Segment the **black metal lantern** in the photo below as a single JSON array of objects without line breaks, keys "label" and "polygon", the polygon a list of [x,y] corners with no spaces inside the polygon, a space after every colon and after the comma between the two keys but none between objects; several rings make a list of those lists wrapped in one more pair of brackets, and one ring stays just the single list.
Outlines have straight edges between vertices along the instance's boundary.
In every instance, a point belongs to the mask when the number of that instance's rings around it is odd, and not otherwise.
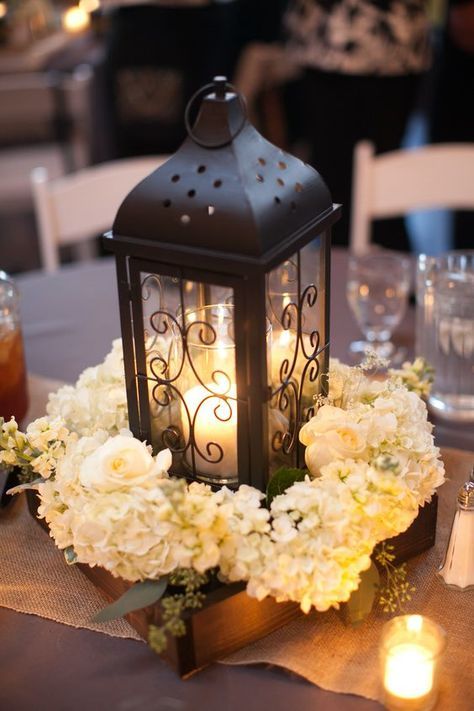
[{"label": "black metal lantern", "polygon": [[303,462],[298,437],[300,427],[313,413],[314,395],[323,390],[329,355],[329,265],[330,228],[339,216],[324,182],[314,169],[267,142],[247,120],[242,99],[221,76],[192,98],[203,98],[193,128],[185,114],[189,136],[174,156],[132,190],[119,209],[107,246],[116,256],[130,426],[135,436],[150,442],[156,452],[168,446],[173,453],[174,472],[216,485],[248,483],[263,489],[272,470],[283,464],[297,467]]}]

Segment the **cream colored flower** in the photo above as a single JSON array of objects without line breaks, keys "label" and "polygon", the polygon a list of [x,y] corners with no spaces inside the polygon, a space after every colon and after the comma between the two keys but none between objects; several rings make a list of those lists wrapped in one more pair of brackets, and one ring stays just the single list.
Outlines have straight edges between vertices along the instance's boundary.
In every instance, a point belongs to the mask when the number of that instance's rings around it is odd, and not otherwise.
[{"label": "cream colored flower", "polygon": [[157,475],[161,475],[164,467],[171,465],[169,453],[166,449],[157,460],[153,458],[145,444],[134,438],[129,431],[128,435],[121,434],[111,438],[102,445],[92,454],[83,461],[79,471],[79,480],[84,487],[93,488],[104,491],[113,491],[122,487],[152,485]]},{"label": "cream colored flower", "polygon": [[314,476],[318,475],[322,467],[335,459],[341,459],[352,458],[356,459],[365,457],[367,452],[366,428],[349,417],[342,409],[324,404],[310,421],[304,425],[300,432],[300,441],[307,446],[305,453],[305,459],[307,467]]}]

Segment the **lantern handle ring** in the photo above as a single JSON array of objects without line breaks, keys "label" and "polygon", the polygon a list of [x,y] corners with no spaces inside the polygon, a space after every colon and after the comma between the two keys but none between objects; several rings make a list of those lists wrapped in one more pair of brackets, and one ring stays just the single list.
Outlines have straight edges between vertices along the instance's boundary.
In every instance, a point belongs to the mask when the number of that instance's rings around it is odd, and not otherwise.
[{"label": "lantern handle ring", "polygon": [[[224,78],[217,76],[215,81],[204,86],[195,92],[188,102],[185,110],[184,119],[186,130],[191,139],[197,144],[205,148],[221,148],[231,143],[241,132],[247,120],[247,107],[245,99],[242,94],[238,92],[234,85],[225,80],[221,81],[216,81]],[[236,131],[225,141],[215,143],[211,141],[205,141],[199,138],[194,134],[190,119],[190,112],[192,107],[196,100],[204,96],[210,89],[214,89],[215,93],[217,94],[223,91],[225,97],[225,90],[230,89],[238,97],[243,111],[242,120]]]}]

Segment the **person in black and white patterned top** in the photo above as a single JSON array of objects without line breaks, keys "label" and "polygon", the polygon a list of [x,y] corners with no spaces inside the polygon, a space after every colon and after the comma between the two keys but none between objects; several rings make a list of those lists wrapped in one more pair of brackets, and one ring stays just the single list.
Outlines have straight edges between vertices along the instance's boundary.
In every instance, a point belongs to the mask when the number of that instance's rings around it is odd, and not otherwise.
[{"label": "person in black and white patterned top", "polygon": [[[310,161],[324,177],[336,202],[342,202],[344,207],[343,218],[334,231],[334,243],[348,244],[352,171],[352,155],[355,144],[362,139],[372,140],[378,153],[399,148],[408,117],[414,107],[419,79],[430,66],[430,30],[424,0],[292,0],[285,19],[288,36],[288,49],[294,61],[304,69],[301,97],[301,110],[304,115],[305,137],[310,146]],[[390,248],[410,249],[401,221],[386,221],[375,228],[374,239]]]}]

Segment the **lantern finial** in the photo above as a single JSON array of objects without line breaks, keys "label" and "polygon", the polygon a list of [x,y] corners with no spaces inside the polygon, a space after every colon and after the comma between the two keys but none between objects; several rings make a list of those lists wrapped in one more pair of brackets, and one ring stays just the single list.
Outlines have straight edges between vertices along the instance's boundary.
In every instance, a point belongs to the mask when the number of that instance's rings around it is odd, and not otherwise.
[{"label": "lantern finial", "polygon": [[226,77],[222,75],[213,77],[213,82],[215,86],[215,92],[216,98],[221,100],[225,99],[226,91],[226,86],[228,82]]}]

